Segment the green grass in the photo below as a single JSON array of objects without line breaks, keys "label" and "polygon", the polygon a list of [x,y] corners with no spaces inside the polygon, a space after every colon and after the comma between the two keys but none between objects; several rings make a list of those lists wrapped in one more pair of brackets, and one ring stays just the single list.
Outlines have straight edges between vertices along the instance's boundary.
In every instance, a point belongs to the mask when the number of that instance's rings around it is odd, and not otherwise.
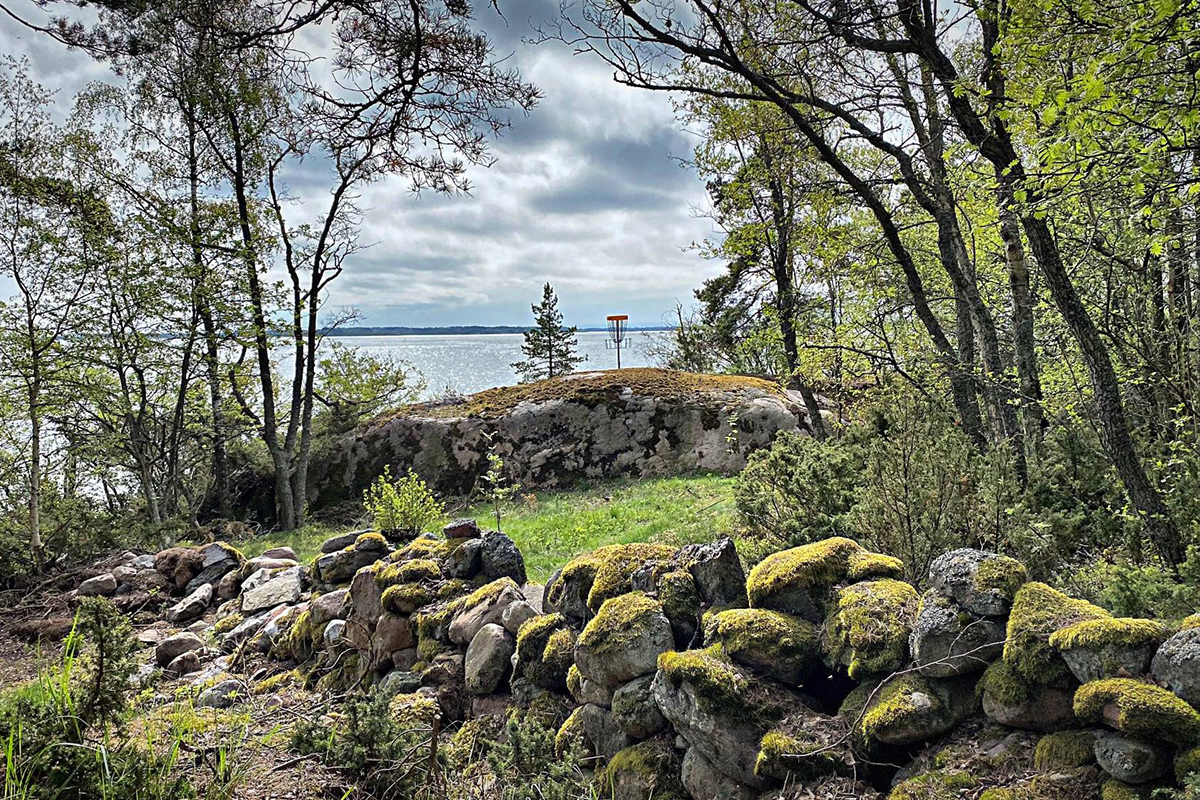
[{"label": "green grass", "polygon": [[[651,541],[678,545],[709,540],[736,533],[737,525],[732,478],[702,475],[672,478],[612,481],[583,484],[572,490],[524,494],[502,507],[501,529],[512,538],[523,553],[530,581],[543,582],[557,569],[573,557],[607,544]],[[344,530],[322,525],[309,525],[295,532],[268,534],[238,545],[248,558],[278,546],[291,546],[303,563],[315,557],[325,539]],[[449,517],[474,517],[484,529],[496,528],[493,507],[487,503],[455,506],[452,502],[446,510]]]}]

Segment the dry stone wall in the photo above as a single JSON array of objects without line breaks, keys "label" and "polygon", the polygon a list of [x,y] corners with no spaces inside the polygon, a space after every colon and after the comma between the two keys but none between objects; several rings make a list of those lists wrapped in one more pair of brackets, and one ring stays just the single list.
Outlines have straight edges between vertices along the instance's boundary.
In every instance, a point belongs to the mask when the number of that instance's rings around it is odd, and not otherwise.
[{"label": "dry stone wall", "polygon": [[[574,559],[542,586],[527,583],[522,556],[509,538],[464,520],[400,544],[370,530],[330,540],[314,563],[302,566],[286,549],[246,561],[225,545],[160,553],[151,568],[179,594],[165,614],[179,626],[218,603],[216,631],[222,652],[257,651],[301,665],[320,687],[371,686],[391,697],[394,714],[437,714],[445,722],[525,713],[556,725],[559,752],[582,753],[596,770],[599,793],[619,800],[838,797],[888,797],[892,800],[1083,798],[1125,800],[1185,781],[1200,765],[1200,615],[1175,623],[1119,617],[1028,579],[1023,565],[1008,557],[970,549],[947,553],[933,561],[923,593],[901,580],[902,563],[840,537],[774,553],[745,574],[732,540],[678,548],[652,544],[612,545]],[[157,643],[157,666],[175,673],[219,674],[201,636],[184,629]],[[204,695],[210,704],[237,702],[227,681],[218,681]],[[94,578],[79,591],[101,594],[120,581]]]}]

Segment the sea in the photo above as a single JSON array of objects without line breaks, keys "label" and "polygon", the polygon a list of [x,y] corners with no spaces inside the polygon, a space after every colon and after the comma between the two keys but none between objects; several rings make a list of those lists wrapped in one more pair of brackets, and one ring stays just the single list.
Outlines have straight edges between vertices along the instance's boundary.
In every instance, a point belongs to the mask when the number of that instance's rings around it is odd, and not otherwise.
[{"label": "sea", "polygon": [[[405,361],[421,375],[426,384],[421,398],[427,400],[454,394],[470,394],[489,388],[516,384],[520,378],[510,365],[522,359],[522,334],[498,334],[435,335],[339,336],[329,341],[375,353],[393,355]],[[608,333],[601,331],[582,331],[577,334],[578,353],[587,359],[578,365],[577,370],[616,369],[616,351],[607,347]],[[621,350],[621,367],[642,367],[651,365],[647,347],[652,336],[662,336],[661,332],[631,332]]]}]

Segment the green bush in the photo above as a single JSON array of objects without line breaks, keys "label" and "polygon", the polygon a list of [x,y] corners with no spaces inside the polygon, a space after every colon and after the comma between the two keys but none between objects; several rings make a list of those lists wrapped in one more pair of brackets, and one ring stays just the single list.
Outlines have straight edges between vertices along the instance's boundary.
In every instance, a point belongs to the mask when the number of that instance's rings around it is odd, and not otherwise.
[{"label": "green bush", "polygon": [[736,482],[735,497],[739,514],[752,532],[768,534],[791,547],[846,533],[848,529],[847,514],[854,504],[863,469],[861,448],[849,439],[820,441],[794,432],[779,435],[771,447],[752,454]]},{"label": "green bush", "polygon": [[393,480],[389,468],[385,467],[384,471],[364,494],[364,506],[372,518],[374,527],[385,534],[415,535],[443,517],[445,513],[443,504],[438,501],[425,483],[410,468],[406,476]]}]

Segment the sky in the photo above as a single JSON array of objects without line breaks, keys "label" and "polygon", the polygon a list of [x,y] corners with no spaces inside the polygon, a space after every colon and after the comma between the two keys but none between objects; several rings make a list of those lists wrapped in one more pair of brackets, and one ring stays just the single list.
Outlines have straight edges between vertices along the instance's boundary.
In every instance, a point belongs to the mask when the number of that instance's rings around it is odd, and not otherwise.
[{"label": "sky", "polygon": [[[695,140],[675,118],[669,96],[618,86],[607,66],[560,43],[528,44],[534,26],[559,14],[556,0],[499,0],[503,18],[484,3],[476,3],[477,24],[491,35],[496,50],[544,93],[540,104],[527,116],[519,115],[492,148],[493,166],[470,168],[470,196],[412,195],[405,179],[386,179],[366,188],[358,205],[365,211],[360,241],[370,246],[356,254],[332,287],[325,308],[357,307],[363,324],[376,326],[525,325],[531,321],[530,304],[540,300],[542,283],[552,283],[567,325],[600,326],[607,314],[628,313],[631,325],[659,325],[679,301],[690,305],[693,288],[718,272],[721,265],[703,260],[691,246],[715,234],[712,223],[696,212],[705,206],[705,190],[697,175],[679,162],[690,157]],[[107,68],[5,18],[0,19],[0,51],[30,57],[35,79],[58,92],[57,101],[66,105],[88,81],[107,79]],[[321,165],[306,161],[304,174],[291,175],[291,191],[316,213],[326,188]],[[11,5],[32,20],[44,15],[32,1]]]}]

